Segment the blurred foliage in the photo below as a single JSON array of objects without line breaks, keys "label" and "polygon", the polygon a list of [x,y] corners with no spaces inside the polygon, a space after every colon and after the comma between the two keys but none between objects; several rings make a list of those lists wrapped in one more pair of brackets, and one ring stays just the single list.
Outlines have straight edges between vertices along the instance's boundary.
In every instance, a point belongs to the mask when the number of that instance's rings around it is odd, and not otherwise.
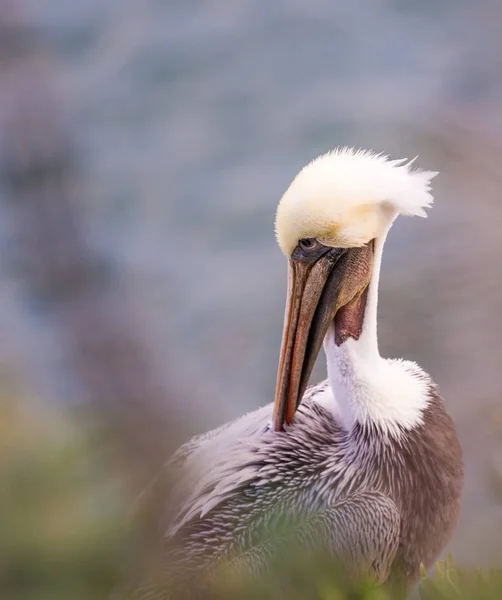
[{"label": "blurred foliage", "polygon": [[[221,585],[215,600],[238,598],[244,600],[272,600],[280,597],[292,600],[396,600],[403,597],[401,591],[384,586],[379,586],[367,581],[350,581],[339,571],[333,569],[333,564],[321,556],[307,558],[303,556],[282,562],[282,567],[274,564],[274,572],[261,581],[250,584],[250,580],[225,578],[225,584]],[[445,560],[438,563],[430,576],[422,567],[420,583],[410,597],[418,597],[422,600],[499,600],[502,596],[502,569],[493,569],[485,571],[475,568],[462,568],[455,566],[451,553]]]},{"label": "blurred foliage", "polygon": [[107,598],[128,562],[124,549],[128,547],[124,542],[130,538],[126,518],[126,508],[119,479],[100,460],[98,448],[68,421],[50,414],[48,407],[9,395],[0,398],[0,595],[3,600],[59,600],[92,598],[96,600]]},{"label": "blurred foliage", "polygon": [[242,572],[234,572],[231,577],[226,568],[217,579],[217,593],[214,600],[230,600],[236,598],[244,600],[272,600],[278,598],[287,598],[293,600],[309,599],[314,600],[386,600],[391,597],[383,588],[369,581],[355,580],[349,579],[324,552],[307,553],[301,552],[296,546],[295,550],[283,548],[281,556],[273,560],[266,576],[257,580],[244,576]]},{"label": "blurred foliage", "polygon": [[491,569],[486,571],[476,568],[460,568],[455,565],[452,557],[450,553],[445,561],[438,562],[433,576],[429,577],[426,572],[422,570],[422,580],[419,587],[420,600],[452,600],[456,599],[465,600],[497,600],[502,598],[502,569]]}]

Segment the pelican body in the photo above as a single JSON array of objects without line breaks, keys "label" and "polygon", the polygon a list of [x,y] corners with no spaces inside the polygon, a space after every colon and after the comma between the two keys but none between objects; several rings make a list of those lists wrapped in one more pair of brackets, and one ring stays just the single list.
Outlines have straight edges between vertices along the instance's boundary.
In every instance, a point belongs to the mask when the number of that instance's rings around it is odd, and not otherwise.
[{"label": "pelican body", "polygon": [[[425,216],[425,209],[431,205],[430,181],[437,173],[414,170],[404,161],[393,161],[370,152],[342,148],[317,158],[298,174],[280,201],[276,218],[276,234],[279,246],[288,259],[288,292],[275,402],[184,444],[170,462],[176,474],[175,509],[165,540],[172,550],[171,562],[186,573],[208,573],[225,562],[255,575],[265,571],[272,551],[273,534],[281,518],[295,534],[297,544],[307,546],[319,540],[350,573],[371,576],[376,582],[402,581],[405,589],[418,581],[420,565],[431,566],[450,539],[459,514],[463,475],[462,455],[455,427],[431,378],[413,362],[380,357],[377,340],[377,309],[378,285],[383,246],[392,223],[399,214]],[[328,379],[307,390],[308,379],[321,346],[326,354]]]}]

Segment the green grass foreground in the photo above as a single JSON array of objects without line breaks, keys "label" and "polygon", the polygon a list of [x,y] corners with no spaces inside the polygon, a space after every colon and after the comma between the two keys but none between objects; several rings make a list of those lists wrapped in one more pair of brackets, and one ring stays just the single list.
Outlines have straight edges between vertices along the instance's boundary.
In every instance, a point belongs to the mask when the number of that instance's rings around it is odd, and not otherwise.
[{"label": "green grass foreground", "polygon": [[[350,582],[333,568],[333,564],[318,557],[311,559],[289,557],[282,565],[278,565],[273,574],[258,582],[235,580],[229,585],[228,580],[212,598],[219,600],[237,599],[242,600],[272,600],[279,597],[291,600],[391,600],[402,598],[402,594],[385,587],[365,582]],[[445,561],[439,561],[431,574],[422,569],[421,580],[416,589],[408,595],[423,600],[502,600],[502,569],[493,569],[486,571],[474,568],[460,568],[455,565],[452,557],[450,553]]]}]

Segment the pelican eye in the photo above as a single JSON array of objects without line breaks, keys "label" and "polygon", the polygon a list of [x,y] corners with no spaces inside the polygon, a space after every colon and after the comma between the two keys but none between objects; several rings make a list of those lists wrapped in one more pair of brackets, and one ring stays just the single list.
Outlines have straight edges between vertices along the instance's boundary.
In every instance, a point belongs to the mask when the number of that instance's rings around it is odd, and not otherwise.
[{"label": "pelican eye", "polygon": [[316,244],[316,240],[312,238],[303,238],[299,240],[299,245],[302,249],[307,250],[309,250],[313,248]]}]

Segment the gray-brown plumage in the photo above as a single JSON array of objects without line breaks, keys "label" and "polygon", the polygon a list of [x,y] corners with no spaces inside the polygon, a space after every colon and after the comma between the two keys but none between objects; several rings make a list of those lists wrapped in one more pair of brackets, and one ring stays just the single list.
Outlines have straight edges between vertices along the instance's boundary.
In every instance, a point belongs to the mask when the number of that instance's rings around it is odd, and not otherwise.
[{"label": "gray-brown plumage", "polygon": [[[398,582],[406,587],[417,581],[421,562],[429,567],[448,542],[458,518],[463,477],[462,455],[455,428],[431,379],[413,362],[380,358],[376,333],[377,292],[382,248],[389,229],[397,214],[420,214],[432,201],[429,185],[434,173],[410,171],[410,165],[365,152],[344,149],[321,157],[304,169],[286,192],[278,208],[276,228],[279,244],[289,259],[288,299],[275,402],[183,445],[170,462],[175,478],[169,528],[165,535],[172,589],[162,591],[143,588],[142,599],[180,597],[195,576],[209,581],[219,565],[254,575],[266,573],[278,552],[295,545],[305,550],[323,548],[353,576],[368,576],[378,582]],[[315,360],[322,344],[327,358],[328,379],[304,393]]]},{"label": "gray-brown plumage", "polygon": [[[463,476],[461,452],[454,427],[433,384],[428,381],[430,404],[424,414],[423,425],[395,440],[374,426],[355,425],[351,431],[342,430],[327,410],[314,399],[330,385],[327,381],[308,390],[296,414],[294,424],[279,433],[270,428],[271,406],[255,411],[200,441],[199,445],[180,449],[177,459],[187,450],[185,461],[192,463],[195,473],[185,464],[190,476],[190,483],[186,482],[188,495],[168,535],[173,545],[181,544],[177,558],[186,568],[209,569],[220,559],[237,559],[246,552],[245,567],[258,572],[265,571],[269,556],[264,548],[264,560],[260,559],[259,535],[262,530],[273,530],[275,518],[287,516],[302,532],[301,539],[308,541],[310,529],[314,546],[321,536],[337,558],[355,570],[384,582],[392,570],[411,584],[418,579],[420,563],[430,566],[448,541],[458,517]],[[417,377],[428,378],[424,373],[417,371]]]}]

